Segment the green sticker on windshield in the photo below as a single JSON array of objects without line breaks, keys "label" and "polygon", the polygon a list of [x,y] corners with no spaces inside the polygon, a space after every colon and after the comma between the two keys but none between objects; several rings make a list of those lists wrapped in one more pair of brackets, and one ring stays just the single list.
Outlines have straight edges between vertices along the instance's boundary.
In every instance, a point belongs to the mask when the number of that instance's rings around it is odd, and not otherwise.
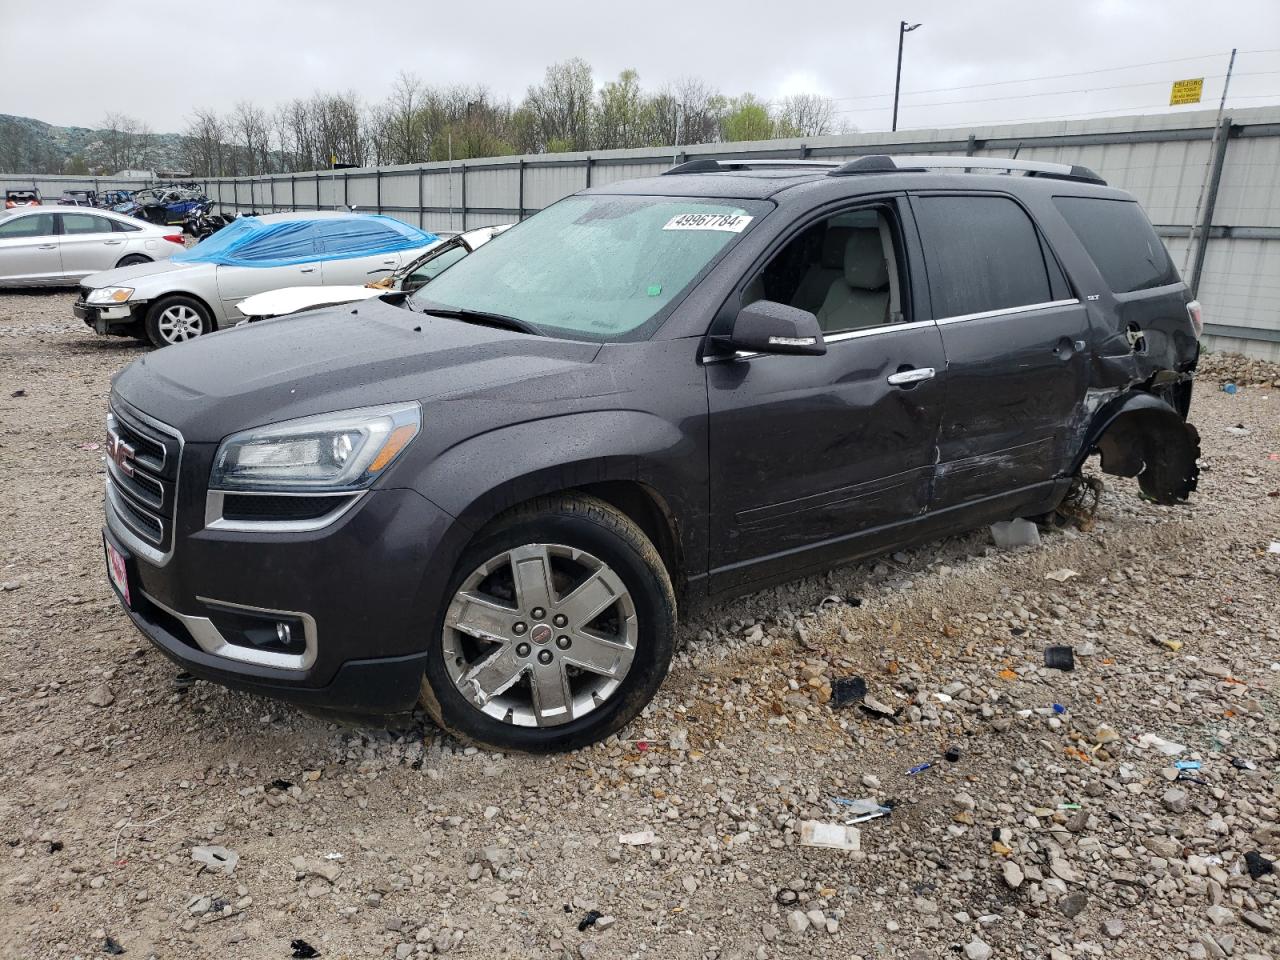
[{"label": "green sticker on windshield", "polygon": [[647,289],[647,295],[651,297],[659,296],[662,292],[662,286],[659,284],[650,284]]}]

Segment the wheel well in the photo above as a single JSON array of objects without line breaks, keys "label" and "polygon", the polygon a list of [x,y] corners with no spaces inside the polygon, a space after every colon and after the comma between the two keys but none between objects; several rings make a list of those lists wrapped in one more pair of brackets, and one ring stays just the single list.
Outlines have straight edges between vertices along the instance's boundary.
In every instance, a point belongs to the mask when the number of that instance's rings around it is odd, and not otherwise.
[{"label": "wheel well", "polygon": [[1197,462],[1200,452],[1198,431],[1171,409],[1164,410],[1147,407],[1122,412],[1109,424],[1095,442],[1093,447],[1101,454],[1101,468],[1105,473],[1127,477],[1137,477],[1142,491],[1153,500],[1163,504],[1171,504],[1186,500],[1197,485],[1199,470]]},{"label": "wheel well", "polygon": [[604,481],[580,485],[575,490],[598,498],[610,504],[636,523],[655,546],[666,568],[678,595],[682,593],[685,582],[683,557],[674,516],[661,496],[651,488],[637,481]]},{"label": "wheel well", "polygon": [[205,299],[195,294],[184,291],[169,291],[151,301],[148,306],[146,315],[150,317],[152,313],[158,306],[175,297],[181,297],[195,301],[208,313],[211,327],[216,328],[217,324],[217,316],[212,308]]},{"label": "wheel well", "polygon": [[128,265],[125,261],[129,261],[132,263],[153,262],[151,258],[143,254],[133,253],[127,254],[119,260],[116,266]]}]

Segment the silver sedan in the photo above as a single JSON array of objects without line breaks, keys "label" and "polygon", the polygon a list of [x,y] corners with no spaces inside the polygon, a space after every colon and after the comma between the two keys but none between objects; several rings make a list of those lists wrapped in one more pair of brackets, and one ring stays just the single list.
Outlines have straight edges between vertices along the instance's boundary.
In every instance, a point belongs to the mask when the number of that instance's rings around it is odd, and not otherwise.
[{"label": "silver sedan", "polygon": [[26,206],[0,211],[0,287],[73,286],[86,276],[111,268],[164,260],[185,248],[181,232],[169,227],[160,227],[110,211],[44,206]]}]

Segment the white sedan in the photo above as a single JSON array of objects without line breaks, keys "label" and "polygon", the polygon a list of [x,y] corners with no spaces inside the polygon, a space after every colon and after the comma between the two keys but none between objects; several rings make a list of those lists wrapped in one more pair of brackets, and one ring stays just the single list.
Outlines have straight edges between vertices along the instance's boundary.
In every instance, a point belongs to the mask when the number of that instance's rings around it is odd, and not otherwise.
[{"label": "white sedan", "polygon": [[24,206],[0,211],[0,287],[73,286],[88,275],[113,268],[164,260],[184,249],[184,238],[179,230],[157,226],[109,211],[45,206]]},{"label": "white sedan", "polygon": [[352,285],[293,286],[258,294],[241,301],[237,307],[250,322],[322,307],[355,302],[394,292],[412,293],[449,267],[509,228],[511,223],[471,230],[448,239],[416,258],[407,262],[390,276],[358,286]]}]

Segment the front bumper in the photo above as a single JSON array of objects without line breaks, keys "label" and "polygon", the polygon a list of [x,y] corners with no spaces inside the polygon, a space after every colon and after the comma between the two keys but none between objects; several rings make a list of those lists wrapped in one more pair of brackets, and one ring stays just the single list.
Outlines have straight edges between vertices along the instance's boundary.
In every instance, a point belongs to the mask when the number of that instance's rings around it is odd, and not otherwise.
[{"label": "front bumper", "polygon": [[78,299],[73,305],[73,314],[84,322],[89,328],[102,335],[122,332],[120,328],[139,322],[145,317],[145,301],[130,301],[123,304],[90,304]]},{"label": "front bumper", "polygon": [[[225,685],[304,705],[351,713],[390,714],[409,710],[417,700],[429,643],[438,615],[438,604],[466,535],[453,518],[412,490],[372,491],[327,528],[301,533],[226,531],[203,527],[204,484],[196,481],[214,452],[189,443],[183,453],[172,549],[166,558],[149,558],[107,498],[105,538],[126,557],[131,602],[126,609],[137,628],[167,656],[193,675]],[[221,634],[215,622],[228,608],[299,618],[306,626],[306,650],[295,657],[266,653]]]}]

